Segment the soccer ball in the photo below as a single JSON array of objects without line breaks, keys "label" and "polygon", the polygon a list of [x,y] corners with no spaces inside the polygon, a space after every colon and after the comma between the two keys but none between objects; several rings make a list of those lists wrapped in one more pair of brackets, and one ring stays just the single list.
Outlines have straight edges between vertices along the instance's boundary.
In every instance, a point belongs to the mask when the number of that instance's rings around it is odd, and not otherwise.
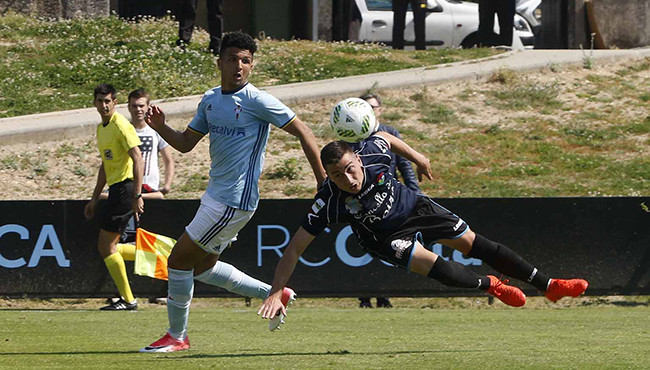
[{"label": "soccer ball", "polygon": [[369,103],[362,99],[356,98],[348,98],[338,103],[333,109],[330,116],[330,124],[337,138],[344,141],[352,143],[359,142],[367,138],[377,130],[378,126],[373,110]]}]

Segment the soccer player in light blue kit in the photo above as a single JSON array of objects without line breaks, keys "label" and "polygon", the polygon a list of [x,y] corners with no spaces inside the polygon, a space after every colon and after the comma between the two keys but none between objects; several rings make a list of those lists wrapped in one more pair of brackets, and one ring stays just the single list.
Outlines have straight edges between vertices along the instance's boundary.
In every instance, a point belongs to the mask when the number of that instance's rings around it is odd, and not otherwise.
[{"label": "soccer player in light blue kit", "polygon": [[[325,173],[319,158],[319,149],[313,134],[306,124],[297,117],[295,113],[276,98],[258,89],[247,81],[253,67],[253,55],[257,47],[253,37],[238,31],[224,35],[217,64],[221,74],[221,85],[205,93],[194,118],[183,132],[177,131],[165,124],[165,117],[160,107],[151,105],[146,122],[158,132],[168,143],[181,152],[191,151],[204,135],[209,134],[211,163],[210,180],[196,215],[179,239],[168,260],[169,281],[167,306],[169,323],[169,330],[163,337],[139,351],[144,352],[173,352],[188,349],[187,324],[190,303],[193,292],[194,279],[229,290],[240,295],[265,299],[270,291],[270,286],[241,272],[231,265],[218,261],[220,255],[236,238],[237,234],[252,217],[259,201],[258,181],[263,165],[271,123],[299,139],[305,154],[312,168],[318,184],[324,181]],[[288,288],[283,291],[283,302],[287,305],[294,297],[294,292]],[[269,323],[269,329],[273,330],[280,326],[284,312]]]}]

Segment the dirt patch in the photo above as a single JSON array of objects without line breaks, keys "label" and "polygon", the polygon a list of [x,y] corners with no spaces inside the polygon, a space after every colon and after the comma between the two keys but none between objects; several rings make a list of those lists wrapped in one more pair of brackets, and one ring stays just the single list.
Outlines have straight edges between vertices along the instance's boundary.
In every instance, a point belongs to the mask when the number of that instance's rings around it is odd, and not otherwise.
[{"label": "dirt patch", "polygon": [[[642,63],[638,61],[624,61],[611,64],[598,62],[593,69],[553,66],[538,72],[521,74],[505,70],[503,76],[489,80],[474,80],[378,91],[384,101],[384,122],[397,126],[401,130],[410,130],[433,139],[449,137],[467,130],[496,127],[503,127],[525,130],[545,122],[564,122],[589,126],[606,125],[594,112],[622,110],[622,121],[630,117],[648,117],[646,107],[638,102],[630,104],[630,97],[613,93],[612,85],[617,83],[618,71],[633,70],[641,88],[635,94],[647,94],[644,90],[650,80],[650,70],[635,67]],[[79,139],[9,145],[0,148],[0,200],[19,200],[88,199],[94,186],[100,160],[93,135]],[[272,128],[260,188],[262,198],[310,198],[316,187],[310,167],[305,160],[297,140],[280,130]],[[203,139],[192,152],[184,154],[175,151],[176,175],[169,198],[200,198],[210,164],[207,139]],[[504,109],[494,97],[494,93],[506,88],[498,79],[511,79],[509,87],[521,85],[533,90],[524,90],[532,93],[536,87],[558,88],[557,99],[565,109],[546,112],[543,107]],[[321,146],[333,139],[328,122],[330,109],[341,97],[297,104],[292,106],[302,120],[308,123],[316,135]],[[448,113],[461,125],[423,124],[423,106],[436,107],[444,114]],[[298,176],[291,181],[285,178],[271,179],[265,176],[290,158],[299,158]],[[192,114],[170,118],[169,125],[181,129],[188,124]],[[634,137],[640,142],[649,142],[648,134],[640,133]],[[621,159],[630,153],[620,152]]]}]

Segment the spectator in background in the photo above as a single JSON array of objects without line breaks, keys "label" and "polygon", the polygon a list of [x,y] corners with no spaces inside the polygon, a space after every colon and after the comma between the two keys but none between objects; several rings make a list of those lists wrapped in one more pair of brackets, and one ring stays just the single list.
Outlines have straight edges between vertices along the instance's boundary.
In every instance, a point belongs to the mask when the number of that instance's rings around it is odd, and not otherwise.
[{"label": "spectator in background", "polygon": [[425,50],[425,28],[426,8],[427,4],[426,0],[393,0],[392,3],[393,16],[392,47],[394,49],[404,49],[404,35],[406,14],[408,5],[411,4],[413,14],[415,38],[415,50]]},{"label": "spectator in background", "polygon": [[[128,107],[131,117],[131,122],[134,127],[142,143],[140,147],[144,162],[143,185],[142,193],[145,199],[161,199],[170,192],[174,174],[174,164],[170,146],[162,137],[145,122],[145,115],[149,108],[150,100],[149,94],[144,89],[138,89],[131,91],[128,97]],[[165,171],[164,186],[160,189],[160,175],[158,163],[158,155],[159,153],[163,161]]]},{"label": "spectator in background", "polygon": [[354,0],[350,0],[350,21],[348,27],[348,40],[352,42],[359,42],[360,25],[361,27],[362,17],[360,11]]},{"label": "spectator in background", "polygon": [[139,146],[141,142],[134,128],[125,117],[114,110],[117,103],[115,87],[107,84],[101,84],[94,89],[94,104],[103,121],[97,126],[97,143],[102,162],[99,167],[97,180],[92,197],[85,207],[84,214],[87,220],[93,219],[96,206],[105,185],[109,186],[108,200],[98,237],[97,248],[121,296],[119,300],[100,309],[102,310],[137,310],[137,302],[130,288],[123,257],[117,251],[116,246],[131,216],[135,215],[136,219],[145,211],[141,191],[143,172],[143,161]]},{"label": "spectator in background", "polygon": [[[391,159],[390,172],[397,178],[396,168],[401,175],[403,184],[417,193],[421,193],[410,162],[406,158],[391,152]],[[399,131],[391,126],[383,124],[379,120],[383,110],[381,99],[377,94],[368,93],[359,97],[368,102],[373,109],[375,116],[379,123],[378,131],[382,131],[387,132],[396,137],[402,139]],[[392,306],[388,297],[377,297],[377,307],[391,308]],[[373,308],[369,297],[359,297],[360,302],[359,307],[364,308]]]},{"label": "spectator in background", "polygon": [[[496,46],[500,45],[511,46],[513,38],[514,17],[516,12],[516,0],[479,0],[479,42],[480,46],[485,47]],[[494,34],[494,17],[496,13],[499,24],[499,35]]]},{"label": "spectator in background", "polygon": [[[223,32],[223,0],[206,0],[207,10],[208,31],[210,35],[210,42],[208,48],[213,55],[218,55],[220,50],[221,40]],[[198,4],[198,0],[180,0],[176,17],[179,21],[179,34],[177,42],[177,46],[183,48],[190,43],[195,23]]]}]

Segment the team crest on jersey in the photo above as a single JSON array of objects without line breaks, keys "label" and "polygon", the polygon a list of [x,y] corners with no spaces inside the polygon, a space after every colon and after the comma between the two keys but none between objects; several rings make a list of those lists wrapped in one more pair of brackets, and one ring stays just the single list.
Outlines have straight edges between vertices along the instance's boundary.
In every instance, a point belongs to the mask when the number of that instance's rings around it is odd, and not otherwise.
[{"label": "team crest on jersey", "polygon": [[379,174],[376,180],[377,185],[379,185],[380,186],[384,184],[386,180],[384,171],[383,172]]},{"label": "team crest on jersey", "polygon": [[239,118],[239,116],[242,111],[242,106],[236,102],[235,101],[236,108],[234,109],[236,118],[237,121]]},{"label": "team crest on jersey", "polygon": [[347,197],[345,201],[345,206],[348,211],[352,214],[356,214],[360,212],[361,210],[361,205],[359,201],[359,200],[354,197]]},{"label": "team crest on jersey", "polygon": [[105,149],[104,152],[104,158],[108,160],[112,160],[113,158],[113,154],[111,150],[109,149]]}]

